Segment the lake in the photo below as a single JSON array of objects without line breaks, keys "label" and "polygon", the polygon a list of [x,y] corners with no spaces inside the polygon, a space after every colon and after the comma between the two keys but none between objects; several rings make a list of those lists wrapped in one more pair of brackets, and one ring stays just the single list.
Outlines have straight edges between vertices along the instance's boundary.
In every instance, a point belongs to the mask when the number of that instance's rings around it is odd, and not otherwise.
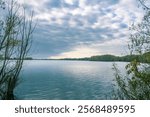
[{"label": "lake", "polygon": [[[15,94],[17,97],[17,99],[29,100],[33,99],[34,101],[35,99],[42,100],[94,100],[111,99],[112,91],[112,85],[114,77],[114,75],[113,77],[114,71],[112,70],[112,66],[113,62],[105,62],[83,61],[70,61],[60,60],[62,61],[56,60],[34,60],[30,61],[25,61],[22,72],[21,71],[20,78],[20,82],[18,86],[17,86],[15,90]],[[119,69],[124,72],[124,68],[127,63],[123,62],[117,62]]]}]

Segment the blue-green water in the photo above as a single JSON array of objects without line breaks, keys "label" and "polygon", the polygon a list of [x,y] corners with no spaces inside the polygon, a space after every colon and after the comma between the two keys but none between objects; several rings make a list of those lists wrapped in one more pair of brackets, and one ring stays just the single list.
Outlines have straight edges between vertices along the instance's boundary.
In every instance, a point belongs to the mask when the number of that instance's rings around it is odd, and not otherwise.
[{"label": "blue-green water", "polygon": [[[22,72],[20,76],[20,82],[18,86],[16,87],[15,91],[15,95],[16,95],[18,99],[44,99],[48,100],[49,99],[70,100],[82,99],[86,100],[91,99],[89,100],[102,99],[110,99],[111,95],[113,79],[114,79],[112,67],[113,62],[101,62],[79,61],[46,61],[42,60],[37,61],[33,60],[34,61],[25,61],[24,67]],[[122,71],[126,63],[117,63],[119,67],[120,70]]]}]

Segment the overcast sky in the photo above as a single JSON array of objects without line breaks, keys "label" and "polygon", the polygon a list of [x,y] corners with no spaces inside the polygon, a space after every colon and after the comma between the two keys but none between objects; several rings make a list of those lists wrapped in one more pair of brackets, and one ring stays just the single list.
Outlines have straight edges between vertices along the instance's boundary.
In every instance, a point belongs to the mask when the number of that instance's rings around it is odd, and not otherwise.
[{"label": "overcast sky", "polygon": [[132,23],[139,22],[142,17],[142,12],[138,5],[136,0],[18,0],[26,6],[27,11],[34,10],[34,19],[37,24],[36,29],[34,33],[34,38],[33,40],[31,56],[39,58],[51,58],[82,57],[86,57],[94,55],[112,54],[117,55],[122,55],[127,54],[128,49],[127,48],[127,44],[129,36],[129,32],[128,30]]}]

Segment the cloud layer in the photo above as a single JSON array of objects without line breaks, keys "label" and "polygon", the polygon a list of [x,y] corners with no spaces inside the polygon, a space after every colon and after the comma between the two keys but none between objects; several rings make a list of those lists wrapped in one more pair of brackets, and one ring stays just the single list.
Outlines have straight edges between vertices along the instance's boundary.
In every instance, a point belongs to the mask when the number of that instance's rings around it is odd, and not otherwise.
[{"label": "cloud layer", "polygon": [[20,0],[20,2],[24,4],[27,8],[27,10],[34,10],[35,13],[34,18],[35,20],[38,19],[38,24],[34,34],[34,41],[32,50],[34,50],[33,56],[41,58],[50,57],[60,58],[63,57],[83,57],[90,56],[98,54],[114,54],[119,55],[125,53],[126,44],[128,40],[129,31],[128,30],[129,26],[134,22],[138,22],[142,17],[142,11],[138,7],[136,0]]}]

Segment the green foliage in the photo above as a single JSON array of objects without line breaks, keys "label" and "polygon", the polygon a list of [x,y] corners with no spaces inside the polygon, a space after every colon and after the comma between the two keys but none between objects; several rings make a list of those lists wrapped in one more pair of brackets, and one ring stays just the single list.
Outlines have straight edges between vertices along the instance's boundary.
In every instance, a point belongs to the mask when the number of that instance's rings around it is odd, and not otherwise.
[{"label": "green foliage", "polygon": [[[126,66],[127,72],[125,76],[122,75],[115,64],[113,67],[113,68],[115,72],[115,88],[118,88],[116,89],[115,90],[115,99],[119,99],[136,100],[149,100],[150,98],[150,71],[146,71],[145,65],[143,66],[139,65],[141,64],[135,60],[136,61],[133,61],[129,64]],[[142,67],[139,71],[139,68],[138,67]]]},{"label": "green foliage", "polygon": [[140,3],[143,8],[145,8],[145,15],[141,23],[137,25],[133,25],[131,29],[131,33],[130,38],[131,42],[129,43],[129,47],[131,54],[135,53],[139,54],[138,58],[137,58],[133,60],[127,65],[126,66],[126,76],[122,75],[116,66],[115,64],[113,67],[113,68],[115,72],[115,82],[116,80],[115,86],[116,90],[114,91],[115,99],[122,99],[141,100],[149,100],[150,98],[150,31],[149,33],[150,27],[150,9],[146,6],[144,1],[139,0]]},{"label": "green foliage", "polygon": [[120,57],[122,56],[107,55],[100,55],[94,56],[87,58],[89,57],[85,58],[70,58],[60,59],[63,60],[80,60],[95,61],[117,61],[130,62],[134,60],[136,60],[140,62],[147,63],[149,61],[150,63],[150,53],[145,53],[142,55],[128,55],[124,56]]},{"label": "green foliage", "polygon": [[117,58],[120,58],[112,55],[103,55],[101,56],[93,56],[88,60],[95,61],[113,61],[120,60]]},{"label": "green foliage", "polygon": [[[0,60],[0,99],[8,100],[15,99],[14,90],[19,80],[19,75],[21,71],[23,64],[25,58],[26,58],[31,45],[31,38],[34,27],[32,27],[32,15],[26,19],[25,14],[24,8],[20,7],[15,0],[11,0],[7,2],[7,7],[4,7],[6,14],[2,14],[3,19],[0,19]],[[1,9],[0,8],[0,13],[5,11],[4,10],[4,9]],[[14,62],[12,59],[12,58],[17,58]],[[3,4],[4,3],[0,2],[2,8]],[[23,9],[23,13],[22,11]]]}]

